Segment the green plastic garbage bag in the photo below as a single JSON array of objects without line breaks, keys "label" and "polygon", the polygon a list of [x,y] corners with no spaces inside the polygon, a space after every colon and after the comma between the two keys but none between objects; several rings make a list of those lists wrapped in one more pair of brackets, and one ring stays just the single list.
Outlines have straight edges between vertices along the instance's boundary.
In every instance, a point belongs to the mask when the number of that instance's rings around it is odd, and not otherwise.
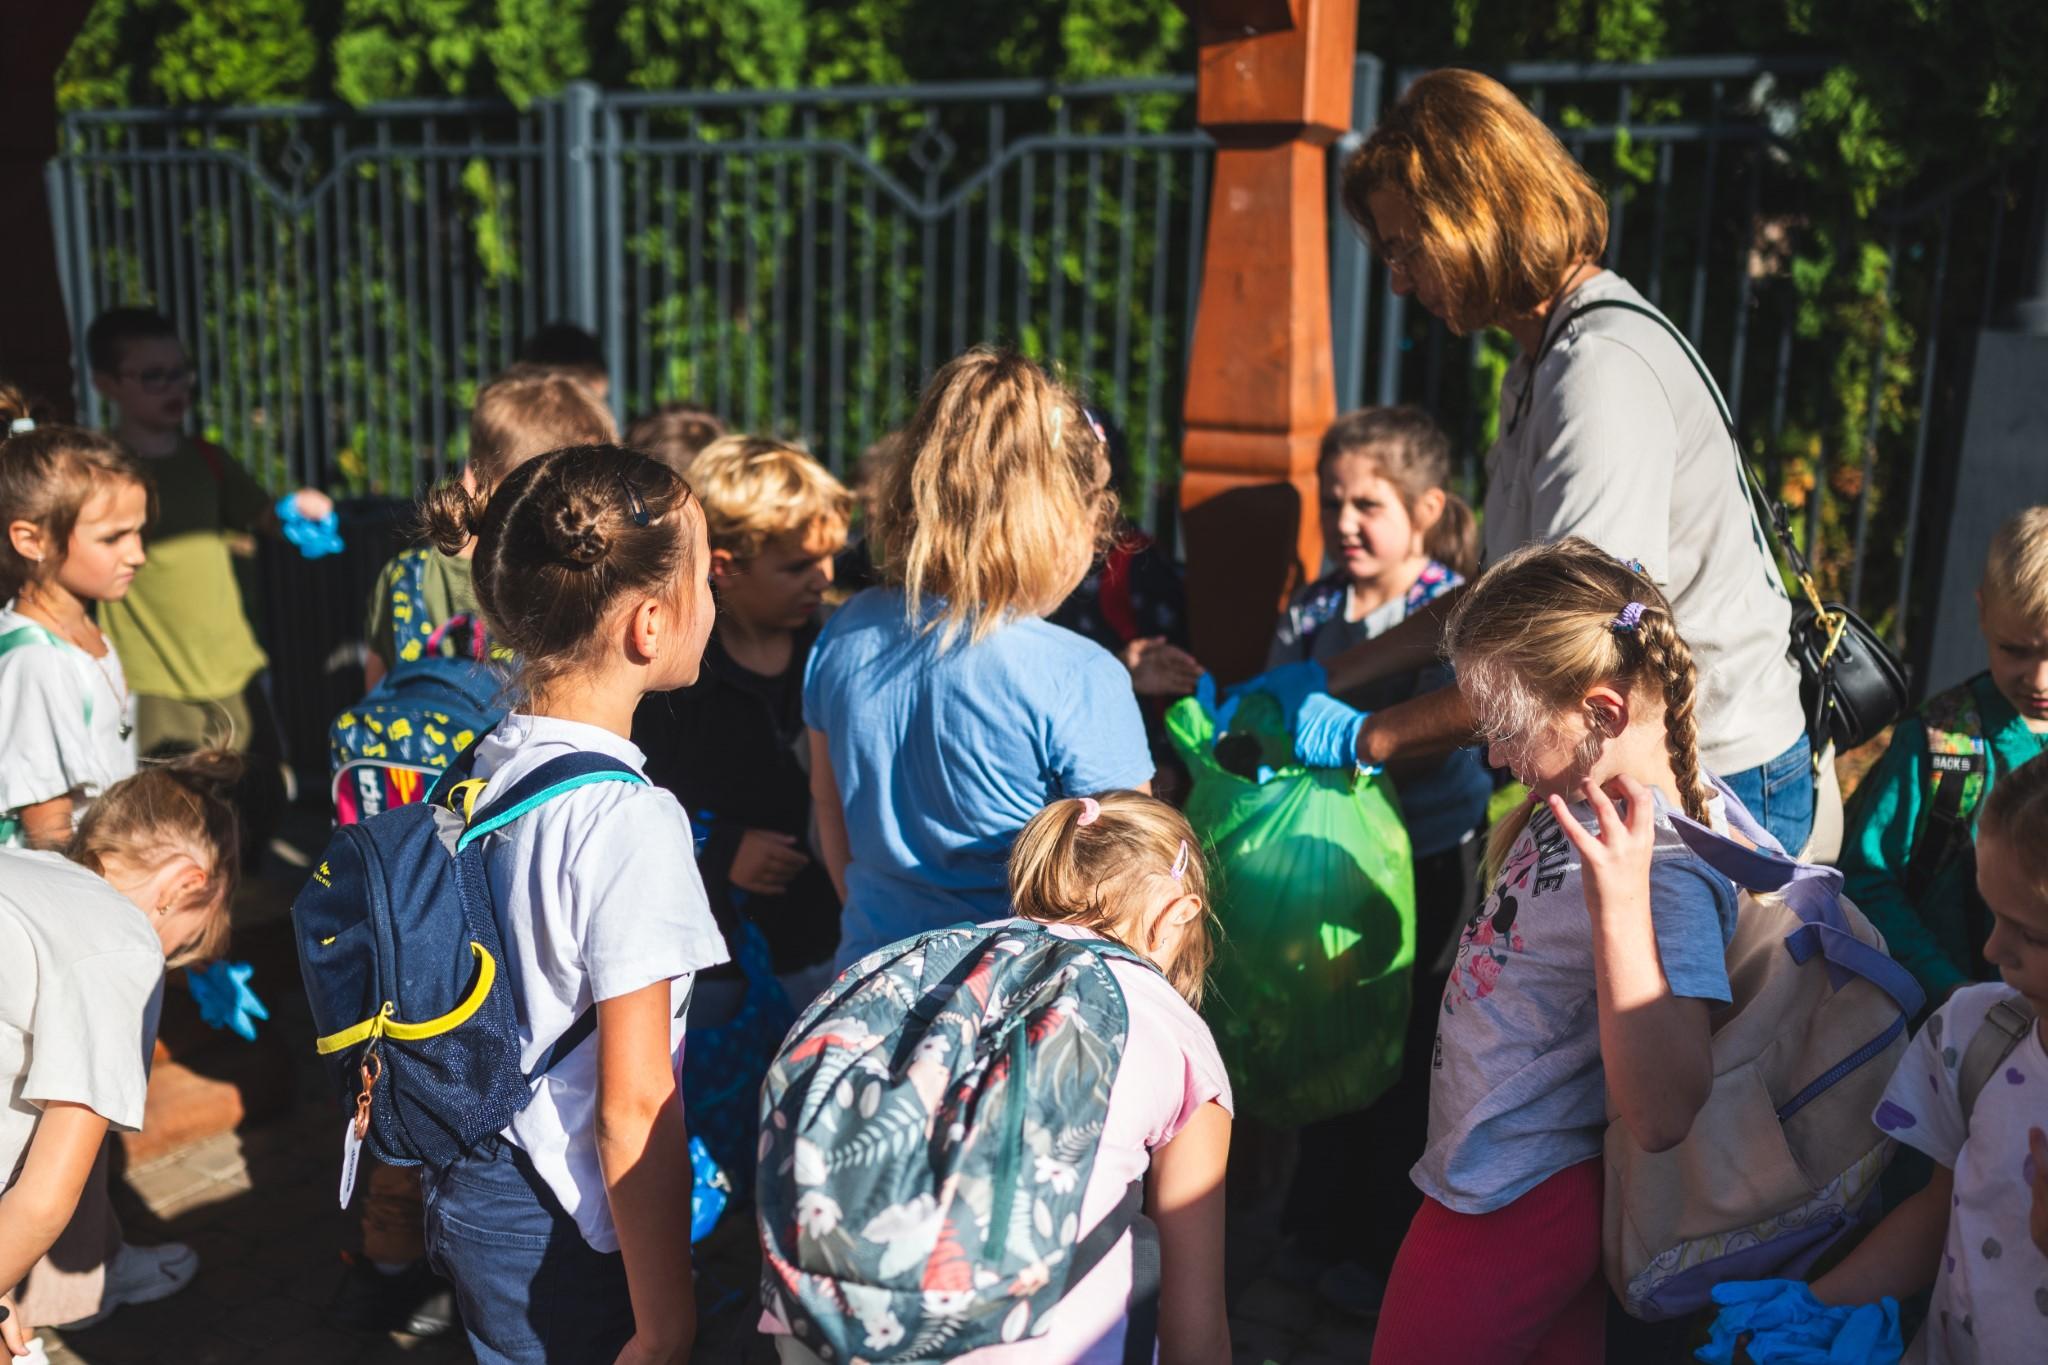
[{"label": "green plastic garbage bag", "polygon": [[[1405,826],[1387,779],[1297,766],[1277,704],[1256,693],[1242,702],[1225,737],[1199,702],[1188,697],[1168,709],[1166,729],[1193,777],[1185,814],[1212,850],[1216,906],[1223,931],[1204,1012],[1229,1071],[1238,1114],[1279,1126],[1298,1125],[1367,1106],[1389,1087],[1400,1072],[1410,999],[1415,930],[1412,854]],[[1218,738],[1230,767],[1218,761]]]}]

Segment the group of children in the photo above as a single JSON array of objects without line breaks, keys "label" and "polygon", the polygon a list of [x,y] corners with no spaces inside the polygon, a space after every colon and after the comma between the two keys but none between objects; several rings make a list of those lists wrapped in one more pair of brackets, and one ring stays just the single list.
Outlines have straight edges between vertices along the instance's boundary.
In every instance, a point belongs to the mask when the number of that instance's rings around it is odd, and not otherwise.
[{"label": "group of children", "polygon": [[[801,1035],[829,1024],[832,999],[907,941],[954,924],[1026,922],[1131,953],[1105,960],[1131,1018],[1081,1211],[1099,1221],[1133,1180],[1157,1235],[1156,1318],[1130,1316],[1142,1264],[1132,1237],[1092,1266],[1030,1340],[988,1344],[974,1360],[1123,1360],[1147,1321],[1163,1361],[1227,1360],[1221,1192],[1231,1133],[1231,1085],[1197,1008],[1217,938],[1199,836],[1167,801],[1144,698],[1193,691],[1200,663],[1131,610],[1132,564],[1157,553],[1118,522],[1111,427],[1037,364],[983,347],[943,365],[862,489],[857,527],[879,582],[835,603],[834,574],[857,518],[853,495],[804,451],[677,407],[616,433],[596,352],[562,329],[477,395],[464,471],[424,500],[424,542],[387,565],[368,602],[365,690],[421,653],[466,648],[441,628],[463,619],[508,680],[509,714],[475,742],[473,777],[507,785],[564,753],[602,754],[644,780],[577,789],[491,835],[485,862],[519,1000],[523,1067],[593,1007],[596,1035],[546,1074],[503,1134],[440,1171],[370,1173],[357,1304],[366,1324],[419,1327],[438,1271],[480,1360],[687,1359],[696,1327],[686,1218],[685,1034],[717,1030],[757,987],[735,962],[757,937]],[[1714,1010],[1728,1002],[1737,889],[1682,840],[1674,812],[1727,835],[1735,799],[1698,761],[1698,674],[1669,601],[1618,547],[1571,540],[1527,548],[1477,573],[1471,512],[1449,489],[1449,442],[1421,412],[1376,408],[1339,419],[1318,463],[1330,573],[1298,592],[1274,635],[1272,664],[1331,657],[1474,578],[1448,626],[1445,664],[1347,698],[1291,698],[1300,762],[1349,769],[1357,713],[1442,686],[1466,692],[1486,745],[1393,772],[1415,852],[1418,980],[1403,1082],[1376,1108],[1304,1132],[1295,1219],[1324,1262],[1369,1259],[1360,1221],[1402,1225],[1373,1346],[1381,1361],[1598,1360],[1605,1332],[1601,1147],[1611,1119],[1649,1152],[1677,1145],[1709,1097]],[[0,974],[39,967],[0,993],[0,1078],[18,1077],[0,1135],[0,1284],[26,1284],[0,1334],[14,1349],[22,1322],[75,1322],[188,1281],[190,1253],[122,1248],[89,1196],[107,1128],[135,1126],[163,966],[219,955],[237,859],[226,748],[259,741],[262,655],[238,610],[226,533],[261,529],[281,511],[218,449],[184,434],[191,371],[167,322],[123,309],[92,329],[94,381],[120,414],[110,435],[39,423],[16,398],[0,456],[0,843]],[[1991,547],[1980,599],[1991,668],[1905,722],[1851,804],[1847,887],[1936,1005],[1873,1123],[1933,1159],[1933,1176],[1811,1289],[1822,1305],[1933,1292],[1925,1359],[2029,1359],[2048,1296],[2048,1149],[2041,1011],[2048,996],[2048,696],[2048,508],[2009,522]],[[2025,1021],[1974,1109],[1957,1095],[1957,1068],[1987,1019]],[[812,1188],[790,1240],[843,1235],[799,1149],[795,1170],[762,1166],[763,1208],[790,1178]],[[82,1288],[38,1265],[58,1237],[110,1236],[103,1273]],[[787,1361],[821,1358],[773,1294],[761,1322]],[[889,1313],[848,1301],[875,1350],[894,1344]],[[1510,774],[1529,795],[1488,831],[1487,806]],[[282,510],[322,516],[325,496],[302,490]],[[1324,1286],[1358,1307],[1358,1273]]]}]

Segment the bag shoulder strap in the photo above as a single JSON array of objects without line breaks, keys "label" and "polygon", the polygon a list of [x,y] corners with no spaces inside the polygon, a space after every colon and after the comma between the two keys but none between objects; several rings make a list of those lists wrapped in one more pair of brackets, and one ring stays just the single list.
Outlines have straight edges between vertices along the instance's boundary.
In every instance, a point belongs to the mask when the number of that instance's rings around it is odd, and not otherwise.
[{"label": "bag shoulder strap", "polygon": [[[1712,374],[1688,338],[1669,319],[1655,309],[1623,299],[1603,299],[1581,305],[1568,315],[1565,325],[1601,310],[1618,310],[1644,317],[1658,326],[1676,342],[1709,393],[1729,437],[1752,526],[1753,540],[1768,559],[1772,558],[1771,543],[1773,539],[1798,577],[1805,578],[1810,574],[1809,564],[1790,537],[1790,530],[1767,497],[1742,450],[1740,437],[1728,404]],[[1773,573],[1773,580],[1782,592],[1783,586]],[[1767,539],[1764,528],[1768,523],[1771,534]]]},{"label": "bag shoulder strap", "polygon": [[553,799],[579,787],[612,781],[646,786],[646,779],[622,760],[591,752],[575,752],[550,760],[501,791],[488,790],[488,781],[472,778],[456,782],[447,789],[448,806],[464,817],[465,827],[456,844],[458,852]]},{"label": "bag shoulder strap", "polygon": [[1932,790],[1928,806],[1912,846],[1904,876],[1908,894],[1917,899],[1926,894],[1941,871],[1970,840],[1969,826],[1988,786],[1991,762],[1972,685],[1967,683],[1931,700],[1922,714],[1927,739]]},{"label": "bag shoulder strap", "polygon": [[1967,1045],[1958,1068],[1958,1094],[1961,1112],[1967,1129],[1976,1102],[1985,1086],[2034,1025],[2036,1016],[2023,998],[2015,996],[2002,1001],[1992,1007]]},{"label": "bag shoulder strap", "polygon": [[[47,645],[64,651],[74,648],[46,627],[31,621],[0,635],[0,656],[19,648],[38,644]],[[93,680],[87,675],[81,695],[85,725],[90,728],[94,713]]]}]

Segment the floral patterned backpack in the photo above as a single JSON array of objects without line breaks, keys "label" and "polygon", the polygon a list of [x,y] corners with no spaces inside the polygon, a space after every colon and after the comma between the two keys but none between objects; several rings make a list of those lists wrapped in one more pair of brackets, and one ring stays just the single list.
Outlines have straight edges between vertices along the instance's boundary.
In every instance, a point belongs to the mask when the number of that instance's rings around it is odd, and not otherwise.
[{"label": "floral patterned backpack", "polygon": [[762,1302],[826,1361],[931,1362],[1042,1333],[1046,1315],[1129,1230],[1139,1233],[1126,1357],[1151,1361],[1156,1309],[1156,1265],[1138,1179],[1102,1223],[1083,1229],[1081,1211],[1129,1025],[1125,999],[1105,959],[1151,963],[1105,940],[1071,940],[1021,921],[939,930],[877,950],[850,968],[802,1014],[768,1073],[763,1089],[757,1208],[764,1255]]}]

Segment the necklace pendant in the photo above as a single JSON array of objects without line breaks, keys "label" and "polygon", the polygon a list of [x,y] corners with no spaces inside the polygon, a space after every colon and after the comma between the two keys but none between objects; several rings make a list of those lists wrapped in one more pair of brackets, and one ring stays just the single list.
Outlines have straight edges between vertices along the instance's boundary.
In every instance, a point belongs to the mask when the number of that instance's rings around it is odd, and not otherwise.
[{"label": "necklace pendant", "polygon": [[118,735],[119,739],[125,742],[132,737],[134,730],[132,725],[124,722],[118,729]]}]

